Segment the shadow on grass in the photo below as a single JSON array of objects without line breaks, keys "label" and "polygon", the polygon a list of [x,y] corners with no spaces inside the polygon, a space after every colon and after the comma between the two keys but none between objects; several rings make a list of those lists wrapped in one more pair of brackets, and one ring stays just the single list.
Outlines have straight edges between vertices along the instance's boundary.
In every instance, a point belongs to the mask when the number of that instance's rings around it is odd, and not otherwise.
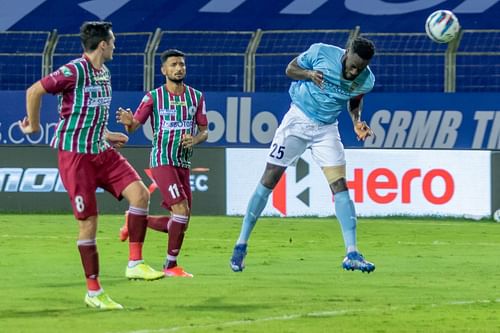
[{"label": "shadow on grass", "polygon": [[201,303],[196,305],[180,306],[178,307],[190,311],[207,311],[211,312],[216,311],[220,311],[238,313],[245,313],[252,312],[256,310],[263,310],[261,309],[271,308],[271,306],[262,304],[246,304],[230,303],[224,302],[223,298],[210,298]]}]

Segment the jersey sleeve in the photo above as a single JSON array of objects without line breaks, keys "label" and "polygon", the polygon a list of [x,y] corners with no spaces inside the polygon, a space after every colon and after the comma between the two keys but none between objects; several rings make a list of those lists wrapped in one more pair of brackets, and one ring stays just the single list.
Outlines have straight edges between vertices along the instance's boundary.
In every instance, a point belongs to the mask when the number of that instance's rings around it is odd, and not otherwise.
[{"label": "jersey sleeve", "polygon": [[150,93],[148,92],[143,98],[135,113],[134,114],[134,118],[142,124],[144,124],[146,121],[151,115],[153,110],[153,99]]},{"label": "jersey sleeve", "polygon": [[311,45],[308,50],[300,54],[297,58],[297,60],[298,64],[301,68],[310,70],[314,69],[315,64],[316,64],[321,47],[321,43],[317,43]]},{"label": "jersey sleeve", "polygon": [[207,126],[208,124],[208,120],[206,114],[206,109],[205,98],[203,94],[200,99],[200,103],[198,105],[197,110],[195,116],[197,125],[200,126]]},{"label": "jersey sleeve", "polygon": [[44,77],[40,80],[43,87],[47,92],[53,94],[57,94],[66,90],[70,90],[74,88],[76,83],[77,72],[75,66],[71,64],[67,64],[62,66],[57,70]]}]

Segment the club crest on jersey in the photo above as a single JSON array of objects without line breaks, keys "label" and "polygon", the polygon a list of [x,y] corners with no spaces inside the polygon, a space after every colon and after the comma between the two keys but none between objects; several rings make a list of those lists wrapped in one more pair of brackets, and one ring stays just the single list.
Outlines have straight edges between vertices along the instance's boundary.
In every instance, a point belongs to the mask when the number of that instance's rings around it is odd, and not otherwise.
[{"label": "club crest on jersey", "polygon": [[358,83],[355,81],[354,80],[349,88],[349,91],[352,92],[359,87],[359,83]]},{"label": "club crest on jersey", "polygon": [[188,112],[192,118],[195,114],[197,109],[197,107],[193,105],[188,108]]}]

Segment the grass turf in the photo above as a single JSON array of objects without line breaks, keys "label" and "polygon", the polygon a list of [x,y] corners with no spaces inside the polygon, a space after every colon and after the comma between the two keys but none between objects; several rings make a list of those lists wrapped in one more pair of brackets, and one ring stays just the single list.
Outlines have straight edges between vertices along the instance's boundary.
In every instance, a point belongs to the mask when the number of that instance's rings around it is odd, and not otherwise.
[{"label": "grass turf", "polygon": [[[126,332],[147,333],[180,332],[500,332],[500,264],[496,257],[500,250],[500,224],[459,220],[405,219],[361,219],[358,228],[358,242],[367,259],[376,263],[377,270],[371,274],[342,271],[343,243],[336,219],[298,218],[261,218],[250,240],[245,272],[233,273],[227,264],[239,231],[241,217],[192,217],[179,262],[188,271],[195,275],[194,279],[170,278],[152,282],[128,281],[124,276],[129,246],[117,240],[118,230],[123,220],[123,216],[101,215],[98,237],[102,284],[106,291],[127,309],[120,311],[98,311],[84,306],[85,283],[76,244],[77,226],[71,215],[0,215],[0,332]],[[166,249],[166,235],[149,229],[144,250],[145,260],[157,269],[161,269]]]}]

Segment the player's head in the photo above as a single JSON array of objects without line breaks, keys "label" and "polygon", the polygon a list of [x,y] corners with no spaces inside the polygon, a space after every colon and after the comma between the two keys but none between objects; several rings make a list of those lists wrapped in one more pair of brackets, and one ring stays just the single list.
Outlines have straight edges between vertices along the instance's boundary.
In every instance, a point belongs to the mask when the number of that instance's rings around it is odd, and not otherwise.
[{"label": "player's head", "polygon": [[350,80],[354,80],[368,65],[375,52],[375,47],[373,42],[363,37],[360,36],[353,39],[347,49],[342,61],[343,67],[343,74],[345,79]]},{"label": "player's head", "polygon": [[96,21],[89,21],[83,23],[80,29],[80,37],[82,45],[84,52],[89,53],[96,51],[102,52],[102,55],[105,61],[107,60],[111,60],[113,55],[113,51],[115,47],[114,43],[115,39],[114,35],[112,31],[112,25],[110,22]]},{"label": "player's head", "polygon": [[167,80],[176,83],[182,83],[186,75],[185,53],[176,49],[168,49],[161,54],[161,63],[162,61],[161,71],[164,76],[166,76]]}]

